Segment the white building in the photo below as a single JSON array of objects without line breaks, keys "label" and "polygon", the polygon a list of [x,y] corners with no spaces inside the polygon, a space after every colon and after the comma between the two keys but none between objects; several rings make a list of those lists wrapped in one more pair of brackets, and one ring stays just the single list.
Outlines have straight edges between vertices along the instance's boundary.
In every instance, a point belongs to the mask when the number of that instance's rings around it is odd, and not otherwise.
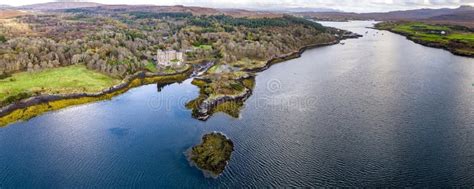
[{"label": "white building", "polygon": [[184,61],[184,57],[182,52],[178,52],[173,50],[166,51],[158,50],[157,53],[157,67],[168,67],[166,66],[178,67],[182,66]]}]

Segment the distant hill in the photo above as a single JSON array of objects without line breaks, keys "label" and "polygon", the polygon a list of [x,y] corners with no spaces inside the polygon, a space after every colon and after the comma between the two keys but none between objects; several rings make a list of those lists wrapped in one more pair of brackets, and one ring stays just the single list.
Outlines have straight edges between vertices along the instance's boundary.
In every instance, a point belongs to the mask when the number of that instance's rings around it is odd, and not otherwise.
[{"label": "distant hill", "polygon": [[13,8],[9,5],[0,4],[0,9],[4,9]]},{"label": "distant hill", "polygon": [[0,9],[0,19],[11,18],[18,16],[20,16],[30,14],[29,12],[25,11],[16,10],[6,9]]},{"label": "distant hill", "polygon": [[145,5],[99,5],[101,6],[90,7],[85,9],[93,10],[106,11],[141,11],[162,12],[186,12],[198,14],[215,14],[219,12],[217,9],[200,7],[184,6],[179,5],[173,6],[165,6]]},{"label": "distant hill", "polygon": [[138,11],[161,12],[184,12],[191,13],[194,15],[219,15],[223,14],[236,17],[275,17],[282,16],[282,14],[260,11],[252,11],[240,9],[219,9],[202,7],[188,6],[177,5],[173,6],[166,6],[144,5],[106,5],[93,8],[88,8],[86,9],[106,10],[111,11],[115,10],[126,11]]},{"label": "distant hill", "polygon": [[437,16],[429,18],[429,20],[451,20],[468,21],[474,21],[474,10],[473,12],[459,13],[449,14]]},{"label": "distant hill", "polygon": [[326,8],[320,8],[302,7],[290,7],[292,8],[284,7],[261,7],[257,8],[248,8],[248,10],[257,11],[273,12],[286,13],[309,12],[307,13],[316,12],[343,12],[341,11],[336,9]]},{"label": "distant hill", "polygon": [[459,24],[469,26],[469,27],[474,26],[474,21],[473,17],[474,11],[474,7],[470,6],[460,6],[459,8],[451,9],[446,8],[438,9],[421,9],[401,11],[396,11],[381,13],[359,13],[337,12],[314,12],[310,13],[308,12],[304,12],[296,13],[297,15],[315,19],[324,20],[342,21],[351,20],[372,20],[385,21],[408,20],[428,21],[433,22],[438,21],[449,22],[455,24]]},{"label": "distant hill", "polygon": [[18,7],[19,9],[36,10],[54,10],[69,9],[78,8],[93,7],[97,7],[102,5],[102,4],[90,2],[51,2],[47,3],[44,3],[28,5]]},{"label": "distant hill", "polygon": [[197,15],[216,15],[223,14],[236,17],[278,17],[284,14],[291,14],[321,20],[341,21],[352,20],[377,20],[382,21],[405,20],[420,20],[432,22],[449,23],[458,24],[474,28],[474,7],[468,6],[464,6],[454,9],[442,8],[444,9],[421,9],[402,11],[396,11],[381,13],[357,13],[343,12],[333,9],[307,8],[299,7],[282,9],[280,8],[270,7],[257,10],[231,9],[220,9],[201,7],[176,5],[176,6],[135,5],[110,5],[88,2],[82,2],[79,0],[60,0],[55,2],[36,4],[17,7],[17,9],[26,10],[36,10],[40,11],[55,10],[78,9],[86,9],[94,11],[140,11],[163,12],[188,12]]},{"label": "distant hill", "polygon": [[454,14],[458,13],[463,12],[465,11],[463,7],[459,7],[461,8],[453,9],[449,9],[445,8],[441,9],[422,9],[403,11],[396,11],[385,13],[370,13],[362,14],[362,15],[376,19],[389,20],[404,20],[409,19],[407,20],[415,19],[419,20],[420,19],[428,19],[432,17],[440,16],[448,14]]},{"label": "distant hill", "polygon": [[474,30],[474,7],[464,7],[463,11],[447,14],[431,17],[423,21],[433,23],[447,24],[451,24],[462,25],[470,28]]},{"label": "distant hill", "polygon": [[277,12],[261,11],[256,11],[240,9],[217,9],[218,11],[217,15],[218,14],[224,14],[229,16],[238,17],[245,17],[254,18],[269,17],[267,18],[276,17],[281,17],[283,14]]},{"label": "distant hill", "polygon": [[429,20],[450,20],[469,21],[473,21],[474,23],[474,7],[468,6],[461,6],[460,8],[456,9],[454,10],[456,11],[451,11],[448,13],[443,14],[430,17]]},{"label": "distant hill", "polygon": [[285,9],[285,11],[290,12],[343,12],[341,11],[336,9],[324,8],[310,8],[302,7],[298,7],[296,8],[291,8]]},{"label": "distant hill", "polygon": [[329,18],[340,19],[362,19],[385,20],[409,20],[414,19],[412,20],[429,19],[435,17],[446,15],[459,15],[468,14],[474,12],[474,8],[470,6],[462,6],[455,9],[442,8],[444,9],[421,9],[401,11],[396,11],[381,13],[360,13],[338,12],[304,12],[296,13],[305,16],[317,18],[324,18],[331,19]]},{"label": "distant hill", "polygon": [[56,2],[37,4],[29,5],[18,7],[18,9],[25,10],[36,10],[40,11],[57,10],[78,9],[82,9],[90,11],[99,11],[101,12],[108,11],[112,12],[117,11],[122,11],[137,12],[141,11],[150,12],[182,12],[191,13],[195,15],[219,15],[223,14],[236,17],[279,17],[283,15],[279,13],[274,13],[262,11],[252,11],[240,9],[219,9],[202,7],[188,6],[177,5],[173,6],[140,5],[108,5],[96,3],[84,2],[72,2],[69,0],[66,2]]}]

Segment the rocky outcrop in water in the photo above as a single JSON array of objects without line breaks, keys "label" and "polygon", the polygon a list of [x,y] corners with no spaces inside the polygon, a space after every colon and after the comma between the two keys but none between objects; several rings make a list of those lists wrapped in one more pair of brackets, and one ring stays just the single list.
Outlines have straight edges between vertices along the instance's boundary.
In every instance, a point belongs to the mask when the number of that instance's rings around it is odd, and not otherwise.
[{"label": "rocky outcrop in water", "polygon": [[230,159],[231,154],[234,150],[234,146],[232,141],[223,134],[214,132],[213,133],[205,134],[202,138],[202,142],[188,150],[187,155],[191,165],[195,166],[202,170],[205,175],[211,177],[216,178],[224,171],[227,164]]}]

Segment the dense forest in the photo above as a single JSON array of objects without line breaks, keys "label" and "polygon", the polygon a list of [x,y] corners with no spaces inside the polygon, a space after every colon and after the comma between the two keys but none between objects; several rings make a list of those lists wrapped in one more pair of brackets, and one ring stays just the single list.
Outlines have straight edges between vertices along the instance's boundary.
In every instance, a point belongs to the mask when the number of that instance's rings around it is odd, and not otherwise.
[{"label": "dense forest", "polygon": [[158,49],[172,49],[186,51],[186,59],[191,62],[207,59],[214,59],[226,63],[234,62],[244,58],[261,60],[268,59],[276,55],[292,51],[302,46],[324,40],[333,40],[334,36],[327,32],[325,28],[316,23],[292,16],[286,16],[275,18],[236,18],[222,15],[196,16],[190,13],[177,12],[111,11],[96,9],[71,9],[47,14],[33,14],[0,20],[0,75],[5,75],[17,72],[28,71],[33,71],[76,64],[85,64],[90,69],[99,71],[115,77],[122,77],[144,69],[153,61],[153,57]]}]

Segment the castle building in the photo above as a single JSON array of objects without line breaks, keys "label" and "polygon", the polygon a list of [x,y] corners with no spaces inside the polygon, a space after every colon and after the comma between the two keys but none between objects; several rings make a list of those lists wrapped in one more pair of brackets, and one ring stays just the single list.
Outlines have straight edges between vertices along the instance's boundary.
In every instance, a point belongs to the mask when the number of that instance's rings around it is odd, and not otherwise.
[{"label": "castle building", "polygon": [[184,61],[184,57],[182,52],[178,52],[174,50],[170,50],[166,51],[158,50],[157,53],[157,67],[166,67],[170,66],[174,67],[178,67],[182,66]]}]

